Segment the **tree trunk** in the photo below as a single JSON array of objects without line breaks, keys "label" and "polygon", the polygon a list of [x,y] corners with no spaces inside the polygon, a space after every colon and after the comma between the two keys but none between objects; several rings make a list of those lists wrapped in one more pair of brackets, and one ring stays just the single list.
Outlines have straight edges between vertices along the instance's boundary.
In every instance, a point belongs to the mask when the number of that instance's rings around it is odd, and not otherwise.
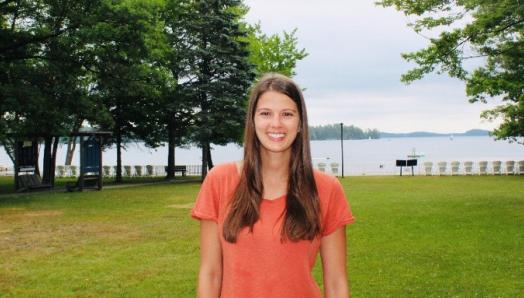
[{"label": "tree trunk", "polygon": [[117,168],[116,173],[115,180],[117,183],[121,183],[122,181],[122,173],[121,154],[121,147],[122,139],[121,134],[119,128],[116,137],[117,160]]},{"label": "tree trunk", "polygon": [[51,180],[50,176],[51,176],[50,170],[51,166],[51,155],[52,137],[45,137],[44,142],[44,147],[43,166],[43,170],[42,183],[49,184],[50,184]]},{"label": "tree trunk", "polygon": [[207,142],[204,141],[201,145],[202,149],[202,158],[201,177],[202,180],[203,182],[207,175],[208,165],[208,159],[209,161],[207,154],[208,153],[207,146]]},{"label": "tree trunk", "polygon": [[[36,161],[35,164],[35,173],[36,175],[40,175],[39,160],[39,151],[38,149],[34,151],[34,160]],[[33,147],[38,148],[39,145],[37,140],[33,140],[32,142],[32,146],[35,146]]]},{"label": "tree trunk", "polygon": [[53,145],[51,155],[50,174],[50,183],[54,188],[55,176],[56,160],[57,150],[59,143],[59,137],[55,137],[53,143]]},{"label": "tree trunk", "polygon": [[209,170],[211,170],[214,166],[212,159],[211,150],[211,146],[209,143],[207,146],[207,150],[208,166]]},{"label": "tree trunk", "polygon": [[66,153],[65,165],[71,165],[74,154],[76,147],[76,137],[71,137],[67,139],[69,140],[68,141]]},{"label": "tree trunk", "polygon": [[168,163],[167,168],[166,179],[173,179],[175,178],[175,174],[174,170],[175,166],[175,129],[174,125],[171,121],[168,125]]}]

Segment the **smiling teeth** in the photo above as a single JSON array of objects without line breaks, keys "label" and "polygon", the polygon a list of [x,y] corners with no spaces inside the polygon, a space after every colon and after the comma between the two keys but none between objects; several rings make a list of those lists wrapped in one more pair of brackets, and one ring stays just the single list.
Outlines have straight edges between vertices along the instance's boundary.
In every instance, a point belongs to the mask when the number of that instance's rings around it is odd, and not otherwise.
[{"label": "smiling teeth", "polygon": [[284,134],[270,133],[268,135],[273,138],[280,138],[284,137]]}]

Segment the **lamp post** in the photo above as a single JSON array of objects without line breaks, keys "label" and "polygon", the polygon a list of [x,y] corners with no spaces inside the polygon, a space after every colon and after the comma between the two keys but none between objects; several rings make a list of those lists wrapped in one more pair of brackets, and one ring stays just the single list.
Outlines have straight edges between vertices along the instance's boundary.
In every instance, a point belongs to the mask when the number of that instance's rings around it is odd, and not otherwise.
[{"label": "lamp post", "polygon": [[340,123],[340,128],[341,128],[340,132],[341,138],[341,166],[342,178],[344,178],[344,156],[343,139],[343,123]]}]

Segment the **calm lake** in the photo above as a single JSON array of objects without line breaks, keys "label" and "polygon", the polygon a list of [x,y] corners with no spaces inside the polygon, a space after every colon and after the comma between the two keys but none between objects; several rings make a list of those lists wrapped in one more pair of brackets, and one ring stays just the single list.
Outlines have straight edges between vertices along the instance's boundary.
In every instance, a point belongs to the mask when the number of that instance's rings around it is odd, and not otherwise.
[{"label": "calm lake", "polygon": [[[511,160],[517,161],[524,160],[524,146],[516,143],[510,143],[506,141],[496,141],[490,137],[423,137],[419,138],[400,138],[365,140],[344,140],[344,175],[385,175],[398,174],[399,169],[395,167],[395,159],[406,159],[415,151],[415,155],[421,155],[418,159],[418,165],[415,169],[416,174],[423,172],[423,162],[428,161],[436,162],[443,161],[450,162],[455,160],[460,162],[469,161],[477,162],[483,160],[489,161],[498,160],[504,161]],[[133,143],[128,145],[122,156],[123,165],[160,165],[167,164],[167,152],[166,147],[151,149],[139,144]],[[313,161],[316,167],[321,162],[328,164],[335,162],[341,164],[341,146],[340,141],[311,141]],[[233,144],[225,146],[214,146],[212,153],[214,164],[241,159],[243,152],[240,146]],[[197,165],[201,163],[201,152],[199,148],[192,147],[187,149],[181,148],[176,148],[176,165]],[[104,165],[116,165],[116,150],[112,148],[104,151],[103,160]],[[12,167],[11,162],[4,149],[0,146],[0,166]],[[62,146],[58,151],[57,164],[64,164],[66,146]],[[75,155],[73,164],[79,165],[78,151]]]}]

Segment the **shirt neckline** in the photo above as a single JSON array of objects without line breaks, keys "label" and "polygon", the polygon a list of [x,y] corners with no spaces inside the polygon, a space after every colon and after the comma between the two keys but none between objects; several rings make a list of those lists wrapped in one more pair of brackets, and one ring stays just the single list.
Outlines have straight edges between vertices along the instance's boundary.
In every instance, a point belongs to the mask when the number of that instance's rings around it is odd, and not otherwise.
[{"label": "shirt neckline", "polygon": [[[276,203],[282,201],[287,195],[288,194],[284,194],[282,195],[271,199],[263,198],[262,197],[262,202],[272,203]],[[238,172],[238,170],[236,162],[232,162],[232,165],[234,169],[234,172],[238,180],[240,180],[240,175]]]}]

